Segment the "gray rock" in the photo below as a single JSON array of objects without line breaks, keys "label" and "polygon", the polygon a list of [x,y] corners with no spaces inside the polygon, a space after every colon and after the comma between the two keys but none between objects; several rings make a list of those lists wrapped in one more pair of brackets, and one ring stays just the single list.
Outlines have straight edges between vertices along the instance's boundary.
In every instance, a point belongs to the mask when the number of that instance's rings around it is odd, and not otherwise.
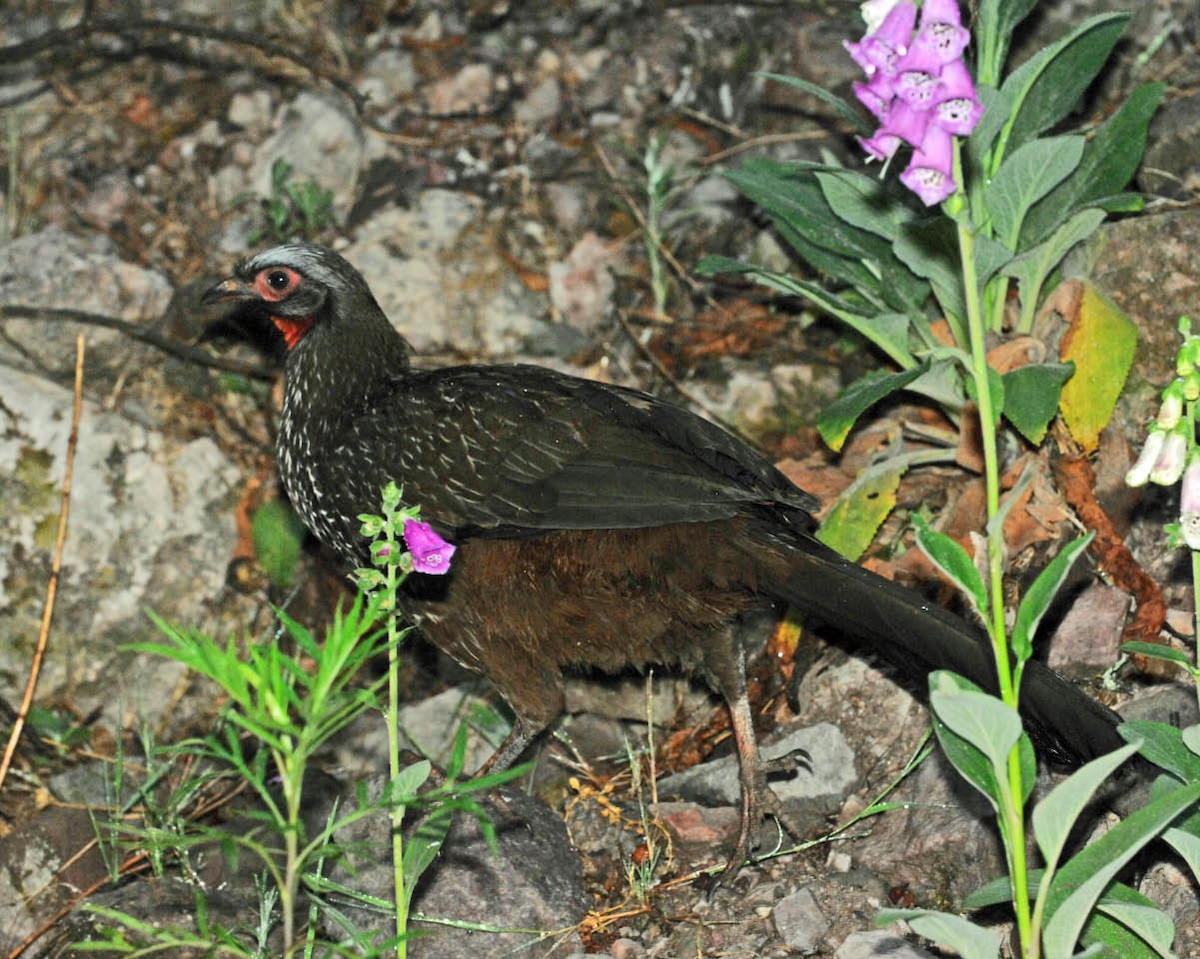
[{"label": "gray rock", "polygon": [[[85,400],[75,457],[71,512],[55,611],[55,635],[42,671],[38,694],[52,699],[71,691],[71,701],[84,714],[98,708],[105,722],[120,727],[123,707],[143,706],[155,715],[154,691],[165,692],[179,673],[172,665],[152,657],[138,658],[133,666],[120,644],[152,633],[143,611],[148,606],[171,618],[192,624],[208,617],[206,609],[223,590],[225,568],[236,541],[233,518],[238,470],[209,437],[180,441]],[[53,546],[71,421],[72,391],[27,373],[5,370],[0,380],[0,554],[0,634],[20,639],[0,644],[0,676],[23,676],[37,635]]]},{"label": "gray rock", "polygon": [[[843,794],[855,782],[854,755],[840,730],[829,722],[796,730],[776,741],[762,746],[763,759],[771,760],[797,749],[807,750],[811,757],[812,772],[801,769],[792,777],[771,780],[771,789],[783,801]],[[736,756],[728,756],[714,762],[708,762],[663,779],[659,784],[659,795],[678,794],[702,803],[713,805],[732,805],[740,800],[740,783]]]},{"label": "gray rock", "polygon": [[418,353],[446,350],[474,353],[485,350],[494,355],[511,355],[540,338],[551,325],[539,318],[547,312],[547,298],[524,287],[507,264],[497,255],[490,239],[491,228],[480,199],[469,194],[433,188],[420,193],[411,209],[388,207],[364,222],[343,254],[366,276],[381,307]]},{"label": "gray rock", "polygon": [[[550,932],[574,927],[590,908],[590,898],[583,892],[581,863],[570,844],[563,820],[539,800],[506,788],[499,799],[482,799],[486,811],[495,827],[497,848],[490,851],[473,816],[457,816],[436,860],[425,873],[415,892],[412,909],[427,917],[471,923],[485,923],[515,932],[472,932],[436,922],[414,922],[412,928],[422,934],[408,943],[408,954],[415,959],[447,959],[509,956],[515,953],[538,957],[569,952],[582,946],[576,934],[548,936],[543,943],[532,930]],[[391,859],[378,851],[390,848],[388,819],[373,815],[336,834],[339,842],[366,843],[371,852],[351,856],[352,874],[338,867],[334,877],[354,888],[384,898],[391,898]],[[387,931],[389,917],[347,906],[346,913],[359,928]]]},{"label": "gray rock", "polygon": [[830,923],[821,910],[812,892],[805,886],[774,904],[772,918],[778,933],[788,947],[804,954],[814,952],[829,928]]},{"label": "gray rock", "polygon": [[412,53],[395,49],[384,49],[375,54],[366,65],[358,85],[360,92],[369,97],[373,106],[386,107],[414,92],[419,79],[414,65]]},{"label": "gray rock", "polygon": [[847,937],[835,954],[836,959],[935,959],[934,955],[923,949],[912,945],[893,932],[884,930],[853,933]]},{"label": "gray rock", "polygon": [[[134,324],[146,324],[162,315],[171,297],[171,285],[162,274],[121,260],[109,238],[99,234],[81,238],[52,225],[36,233],[24,235],[0,246],[0,304],[80,310],[118,318]],[[35,319],[5,319],[5,336],[0,339],[0,364],[45,373],[57,378],[70,379],[74,367],[76,334],[81,327],[73,323]],[[119,331],[91,325],[86,327],[89,370],[94,373],[98,366],[117,366],[145,350]]]},{"label": "gray rock", "polygon": [[285,109],[278,129],[263,143],[250,176],[253,191],[263,196],[270,196],[272,183],[271,172],[276,159],[282,159],[293,167],[292,179],[301,183],[310,179],[334,194],[335,208],[344,214],[356,199],[356,186],[364,155],[365,139],[361,128],[339,99],[327,94],[308,91],[300,93]]}]

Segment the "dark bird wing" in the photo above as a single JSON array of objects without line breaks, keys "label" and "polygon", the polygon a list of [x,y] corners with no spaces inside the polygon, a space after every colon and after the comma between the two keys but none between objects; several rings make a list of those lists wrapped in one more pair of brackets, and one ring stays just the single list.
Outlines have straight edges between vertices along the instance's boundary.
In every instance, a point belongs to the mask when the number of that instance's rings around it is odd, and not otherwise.
[{"label": "dark bird wing", "polygon": [[407,375],[368,408],[349,416],[343,432],[344,448],[332,452],[329,462],[373,463],[376,476],[349,478],[356,485],[371,484],[372,503],[382,480],[393,479],[404,488],[405,500],[422,505],[424,516],[451,531],[501,535],[537,530],[634,528],[732,518],[749,504],[772,504],[792,510],[802,524],[818,503],[728,432],[671,404],[638,392],[563,375],[535,366],[487,367],[467,366]]}]

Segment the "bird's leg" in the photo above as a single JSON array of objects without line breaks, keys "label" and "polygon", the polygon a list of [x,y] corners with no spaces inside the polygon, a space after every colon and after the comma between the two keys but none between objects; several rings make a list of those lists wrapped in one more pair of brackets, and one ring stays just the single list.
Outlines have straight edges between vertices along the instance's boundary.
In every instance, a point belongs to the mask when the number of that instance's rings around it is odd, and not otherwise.
[{"label": "bird's leg", "polygon": [[475,773],[476,779],[493,772],[501,772],[511,767],[529,745],[542,731],[545,727],[527,723],[519,717],[513,728],[497,750]]},{"label": "bird's leg", "polygon": [[807,766],[811,758],[805,750],[798,749],[771,760],[762,759],[753,723],[746,678],[744,650],[730,631],[720,631],[705,651],[708,668],[729,708],[738,757],[741,787],[741,813],[738,839],[720,878],[722,882],[731,879],[739,870],[751,851],[754,832],[764,810],[777,817],[789,832],[793,830],[781,813],[778,799],[768,787],[766,779],[768,774],[793,771],[799,766]]}]

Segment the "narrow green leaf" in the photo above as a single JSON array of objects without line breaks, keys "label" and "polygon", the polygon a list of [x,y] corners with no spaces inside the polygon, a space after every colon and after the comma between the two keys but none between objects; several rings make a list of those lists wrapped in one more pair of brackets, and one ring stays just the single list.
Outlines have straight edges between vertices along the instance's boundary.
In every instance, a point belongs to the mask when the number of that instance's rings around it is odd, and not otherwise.
[{"label": "narrow green leaf", "polygon": [[[1100,959],[1174,959],[1173,953],[1163,956],[1144,942],[1140,936],[1103,912],[1104,906],[1098,906],[1096,911],[1091,914],[1080,936],[1080,942],[1091,950]],[[1087,953],[1077,953],[1072,959],[1082,959]]]},{"label": "narrow green leaf", "polygon": [[905,387],[928,369],[928,363],[896,373],[878,372],[868,374],[847,387],[818,414],[817,427],[824,441],[835,451],[840,450],[853,425],[861,415],[882,399]]},{"label": "narrow green leaf", "polygon": [[[900,229],[892,248],[897,258],[907,265],[911,271],[929,282],[943,312],[961,327],[966,314],[965,300],[963,295],[961,265],[955,228],[953,223],[944,216],[930,220],[914,221]],[[965,349],[968,344],[958,343]]]},{"label": "narrow green leaf", "polygon": [[[1112,903],[1098,907],[1106,914],[1134,933],[1162,957],[1171,957],[1171,947],[1175,937],[1175,924],[1169,916],[1156,906],[1137,905],[1126,903]],[[1127,954],[1122,954],[1122,959],[1127,959]]]},{"label": "narrow green leaf", "polygon": [[1084,138],[1076,134],[1030,141],[1009,153],[984,191],[985,203],[992,216],[993,225],[999,239],[1011,252],[1019,253],[1018,242],[1024,218],[1031,207],[1067,177],[1079,164],[1084,148]]},{"label": "narrow green leaf", "polygon": [[1118,728],[1118,733],[1128,742],[1141,741],[1140,752],[1147,760],[1185,783],[1200,782],[1200,758],[1184,744],[1182,731],[1170,724],[1145,721],[1123,722]]},{"label": "narrow green leaf", "polygon": [[1077,212],[1057,228],[1048,239],[1011,260],[1000,269],[1003,275],[1014,277],[1018,281],[1021,303],[1021,317],[1017,328],[1023,332],[1031,332],[1044,285],[1051,272],[1074,246],[1090,237],[1105,219],[1106,214],[1103,209],[1089,208]]},{"label": "narrow green leaf", "polygon": [[1111,753],[1092,760],[1055,787],[1051,792],[1038,802],[1032,813],[1032,822],[1037,842],[1048,868],[1056,868],[1063,848],[1078,817],[1101,784],[1122,764],[1137,751],[1139,743],[1131,743]]},{"label": "narrow green leaf", "polygon": [[1000,938],[995,932],[976,925],[963,917],[953,914],[934,910],[912,909],[883,909],[875,916],[875,924],[880,925],[898,921],[906,921],[917,934],[931,940],[939,945],[953,950],[965,959],[998,959],[1000,947]]},{"label": "narrow green leaf", "polygon": [[1077,539],[1062,548],[1057,556],[1041,571],[1020,602],[1013,627],[1012,643],[1018,662],[1026,662],[1032,654],[1033,639],[1039,624],[1058,592],[1076,558],[1090,543],[1094,537],[1094,532],[1090,532],[1085,536]]},{"label": "narrow green leaf", "polygon": [[942,572],[959,588],[977,611],[987,610],[987,598],[983,579],[970,557],[960,544],[949,537],[931,529],[922,517],[913,515],[913,524],[916,530],[918,545]]},{"label": "narrow green leaf", "polygon": [[801,280],[788,275],[722,256],[709,256],[702,258],[696,272],[709,273],[734,272],[748,275],[765,286],[787,295],[802,297],[847,325],[877,347],[901,367],[907,368],[915,366],[917,362],[908,349],[908,317],[902,314],[888,314],[869,316],[857,311],[848,303],[819,284]]},{"label": "narrow green leaf", "polygon": [[872,124],[861,110],[856,109],[844,100],[821,86],[793,76],[757,71],[754,75],[788,85],[806,92],[833,107],[842,118],[850,122],[860,133],[867,134],[872,130]]},{"label": "narrow green leaf", "polygon": [[1015,29],[1034,8],[1037,0],[982,0],[978,6],[974,36],[980,45],[979,66],[981,77],[987,81],[999,78]]},{"label": "narrow green leaf", "polygon": [[1190,655],[1182,650],[1160,644],[1145,642],[1129,642],[1120,644],[1119,649],[1123,652],[1138,654],[1176,663],[1190,669],[1192,665],[1192,659]]},{"label": "narrow green leaf", "polygon": [[1200,837],[1194,833],[1171,827],[1164,834],[1164,838],[1179,854],[1184,860],[1192,872],[1196,882],[1200,883]]}]

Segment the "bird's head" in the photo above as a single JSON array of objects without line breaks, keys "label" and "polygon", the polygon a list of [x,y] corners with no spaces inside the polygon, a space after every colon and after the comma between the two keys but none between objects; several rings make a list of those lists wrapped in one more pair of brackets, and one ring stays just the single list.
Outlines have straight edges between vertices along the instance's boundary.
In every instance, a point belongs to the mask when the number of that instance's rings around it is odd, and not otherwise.
[{"label": "bird's head", "polygon": [[249,305],[266,316],[282,333],[289,351],[294,350],[314,328],[382,320],[390,332],[390,327],[362,277],[348,261],[328,248],[311,244],[287,244],[268,249],[238,264],[233,274],[205,292],[201,302],[238,301]]}]

